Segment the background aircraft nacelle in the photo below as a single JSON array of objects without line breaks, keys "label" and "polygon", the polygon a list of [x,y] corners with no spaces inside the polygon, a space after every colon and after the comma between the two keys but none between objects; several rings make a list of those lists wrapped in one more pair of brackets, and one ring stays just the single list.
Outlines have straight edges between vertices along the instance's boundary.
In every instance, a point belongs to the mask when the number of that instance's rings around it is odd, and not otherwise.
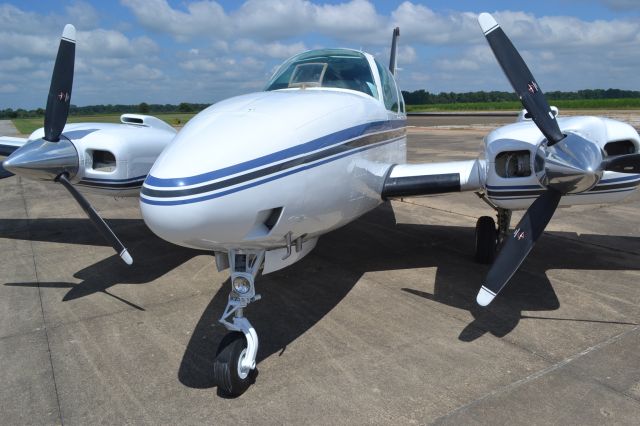
[{"label": "background aircraft nacelle", "polygon": [[[548,169],[555,162],[548,149],[542,149],[540,145],[547,142],[531,120],[521,118],[519,122],[496,129],[485,138],[486,173],[485,184],[486,193],[491,202],[499,207],[512,210],[525,209],[545,190],[550,178]],[[640,176],[635,174],[626,174],[609,171],[598,171],[600,163],[614,156],[636,153],[640,152],[640,139],[635,129],[628,124],[604,118],[588,117],[557,118],[562,131],[568,135],[567,139],[574,138],[579,149],[574,152],[567,152],[569,157],[581,157],[590,159],[594,164],[592,173],[577,173],[581,181],[576,178],[576,188],[563,197],[560,204],[564,205],[618,202],[628,196],[638,184]],[[584,136],[594,143],[584,141]]]}]

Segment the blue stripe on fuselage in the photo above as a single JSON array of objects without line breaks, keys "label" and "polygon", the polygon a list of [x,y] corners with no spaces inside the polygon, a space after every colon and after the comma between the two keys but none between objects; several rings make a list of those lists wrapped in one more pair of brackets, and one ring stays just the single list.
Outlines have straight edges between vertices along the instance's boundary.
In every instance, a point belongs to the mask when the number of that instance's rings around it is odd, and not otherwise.
[{"label": "blue stripe on fuselage", "polygon": [[177,200],[152,200],[141,196],[140,201],[146,204],[152,205],[171,206],[187,204],[200,202],[217,198],[247,189],[278,179],[303,171],[343,158],[366,150],[379,147],[386,144],[400,140],[402,138],[396,138],[376,144],[354,149],[345,153],[314,163],[276,175],[272,175],[266,178],[224,191],[206,195],[201,197]]},{"label": "blue stripe on fuselage", "polygon": [[248,161],[213,171],[193,176],[180,178],[158,178],[151,175],[146,176],[145,184],[149,186],[171,188],[181,187],[203,183],[246,171],[324,148],[370,133],[406,127],[406,119],[399,120],[389,120],[374,122],[356,126],[333,133],[305,143]]}]

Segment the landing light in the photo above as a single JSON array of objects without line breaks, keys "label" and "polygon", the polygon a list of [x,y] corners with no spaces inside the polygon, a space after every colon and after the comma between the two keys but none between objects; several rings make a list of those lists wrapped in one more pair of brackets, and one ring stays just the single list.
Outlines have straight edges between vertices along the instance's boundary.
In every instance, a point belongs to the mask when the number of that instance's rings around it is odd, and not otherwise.
[{"label": "landing light", "polygon": [[233,288],[235,292],[241,295],[247,294],[250,290],[251,288],[251,284],[250,284],[248,279],[244,277],[235,277],[233,280]]}]

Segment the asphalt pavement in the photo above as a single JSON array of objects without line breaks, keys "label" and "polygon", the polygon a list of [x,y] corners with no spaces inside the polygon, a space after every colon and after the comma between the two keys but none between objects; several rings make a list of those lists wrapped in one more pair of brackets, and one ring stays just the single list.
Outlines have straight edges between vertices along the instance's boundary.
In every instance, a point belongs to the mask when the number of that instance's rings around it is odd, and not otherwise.
[{"label": "asphalt pavement", "polygon": [[[211,374],[217,344],[226,331],[216,322],[225,305],[229,287],[227,274],[217,272],[211,255],[174,246],[155,237],[142,222],[137,200],[88,197],[128,247],[136,263],[127,268],[104,242],[63,187],[13,177],[0,181],[0,248],[4,256],[0,272],[0,424],[452,424],[637,424],[640,417],[640,194],[614,206],[581,206],[559,210],[544,235],[505,291],[486,310],[475,306],[475,296],[488,267],[473,262],[475,219],[493,212],[472,193],[416,198],[386,204],[348,226],[322,237],[315,251],[292,267],[258,278],[257,287],[263,297],[246,310],[260,337],[257,382],[241,397],[229,400],[218,396]],[[409,157],[414,162],[475,158],[485,132],[475,129],[414,129],[409,134]]]}]

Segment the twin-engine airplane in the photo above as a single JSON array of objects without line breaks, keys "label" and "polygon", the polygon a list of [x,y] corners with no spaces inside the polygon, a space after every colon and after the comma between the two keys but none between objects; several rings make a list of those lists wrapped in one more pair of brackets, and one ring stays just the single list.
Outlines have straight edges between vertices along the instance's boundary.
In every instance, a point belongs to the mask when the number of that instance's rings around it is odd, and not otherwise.
[{"label": "twin-engine airplane", "polygon": [[[486,307],[511,278],[542,233],[558,205],[620,202],[640,184],[640,135],[629,125],[604,118],[588,117],[557,118],[524,61],[491,15],[484,13],[477,18],[490,46],[525,108],[516,123],[495,129],[484,139],[484,154],[476,160],[425,164],[406,164],[406,118],[404,101],[394,79],[398,30],[394,30],[389,68],[382,65],[368,53],[346,49],[311,50],[292,57],[281,66],[261,92],[235,97],[213,105],[195,116],[179,133],[157,118],[126,113],[119,124],[89,123],[66,125],[72,88],[75,50],[75,28],[70,25],[65,26],[53,73],[43,127],[26,139],[0,138],[0,151],[9,157],[3,162],[2,177],[16,175],[37,180],[61,183],[75,198],[99,230],[128,265],[133,261],[125,247],[76,188],[117,196],[139,195],[142,215],[149,228],[160,237],[175,244],[214,252],[218,270],[230,269],[231,287],[228,303],[219,321],[230,331],[219,344],[214,371],[220,391],[239,396],[249,387],[255,372],[258,336],[243,312],[250,303],[260,298],[253,285],[260,270],[264,275],[292,264],[310,252],[321,235],[348,223],[391,198],[460,191],[477,191],[497,212],[497,227],[492,217],[480,217],[476,227],[476,259],[490,264],[500,248],[476,298],[479,304]],[[511,210],[528,209],[513,231],[509,231]]]}]

